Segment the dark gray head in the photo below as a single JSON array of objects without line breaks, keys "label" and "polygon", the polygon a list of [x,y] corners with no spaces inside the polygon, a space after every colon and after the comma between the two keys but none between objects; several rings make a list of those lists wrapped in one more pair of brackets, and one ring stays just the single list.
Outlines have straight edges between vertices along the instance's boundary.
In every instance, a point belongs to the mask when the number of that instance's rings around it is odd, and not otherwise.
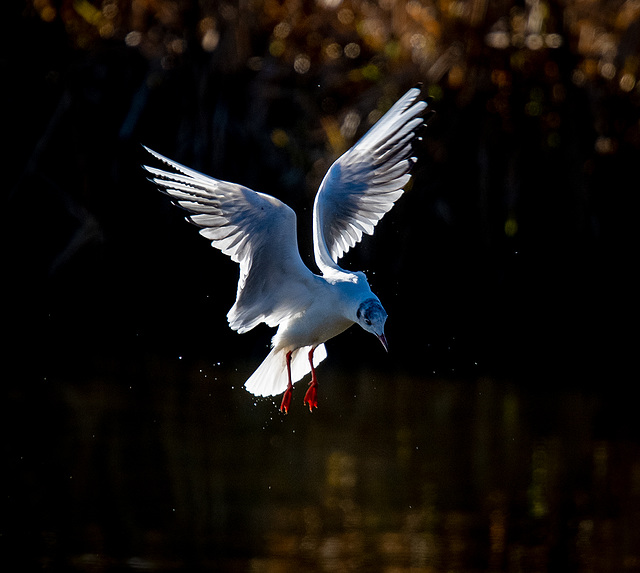
[{"label": "dark gray head", "polygon": [[384,325],[388,315],[377,298],[368,298],[361,303],[357,310],[356,315],[358,324],[365,330],[374,334],[381,342],[388,352],[388,346],[384,331]]}]

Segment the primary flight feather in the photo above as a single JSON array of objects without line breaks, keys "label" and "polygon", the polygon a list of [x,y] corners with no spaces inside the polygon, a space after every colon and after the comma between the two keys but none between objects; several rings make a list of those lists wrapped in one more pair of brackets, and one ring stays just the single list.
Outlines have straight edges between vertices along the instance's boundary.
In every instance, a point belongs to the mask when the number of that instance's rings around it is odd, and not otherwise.
[{"label": "primary flight feather", "polygon": [[387,315],[377,296],[373,294],[363,273],[346,271],[338,265],[338,260],[366,234],[372,235],[375,226],[402,194],[415,159],[411,155],[416,131],[424,122],[422,114],[428,104],[420,98],[420,89],[412,88],[350,149],[334,162],[323,179],[314,202],[313,217],[313,236],[315,260],[322,275],[313,274],[300,258],[296,234],[296,216],[293,210],[277,199],[236,184],[211,178],[169,159],[146,147],[147,151],[172,171],[145,166],[152,182],[175,203],[190,213],[188,218],[213,245],[241,266],[235,303],[227,315],[230,327],[242,334],[263,322],[278,329],[272,340],[272,351],[244,385],[247,390],[258,396],[284,394],[280,410],[287,412],[295,383],[311,371],[312,377],[303,402],[317,408],[317,381],[315,366],[326,357],[325,342],[355,323],[378,337],[386,349],[384,326]]}]

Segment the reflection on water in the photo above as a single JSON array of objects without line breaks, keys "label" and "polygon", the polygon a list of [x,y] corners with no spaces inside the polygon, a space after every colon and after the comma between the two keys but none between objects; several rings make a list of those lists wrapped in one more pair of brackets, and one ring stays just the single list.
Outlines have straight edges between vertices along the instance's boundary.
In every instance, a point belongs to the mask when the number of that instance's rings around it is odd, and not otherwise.
[{"label": "reflection on water", "polygon": [[241,388],[243,377],[214,365],[150,362],[130,385],[104,375],[87,384],[66,384],[62,379],[50,405],[61,412],[51,420],[51,458],[42,462],[38,479],[46,481],[40,527],[39,563],[79,570],[215,570],[260,572],[303,571],[640,571],[640,446],[605,415],[603,398],[576,390],[537,389],[489,378],[455,381],[384,376],[362,371],[348,378],[329,365],[322,370],[320,408],[311,414],[302,406],[303,387],[296,388],[291,414],[282,417],[271,400],[255,401]]}]

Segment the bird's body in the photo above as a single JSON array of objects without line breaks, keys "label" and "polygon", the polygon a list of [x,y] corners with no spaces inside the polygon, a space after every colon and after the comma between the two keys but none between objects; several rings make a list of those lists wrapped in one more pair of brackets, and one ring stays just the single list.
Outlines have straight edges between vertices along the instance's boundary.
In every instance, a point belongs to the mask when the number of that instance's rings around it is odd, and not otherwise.
[{"label": "bird's body", "polygon": [[280,325],[273,341],[274,347],[290,350],[304,346],[317,346],[340,334],[352,325],[354,321],[348,318],[344,302],[340,296],[345,289],[327,288],[331,286],[342,286],[342,284],[334,283],[326,283],[317,290],[319,298],[311,306],[303,313],[286,320]]},{"label": "bird's body", "polygon": [[329,279],[316,275],[314,283],[310,290],[316,294],[306,310],[287,319],[280,324],[273,340],[274,347],[292,350],[301,346],[317,346],[340,334],[355,322],[355,316],[351,317],[350,312],[354,305],[357,305],[359,292],[353,287],[357,286],[350,279],[356,275],[346,275],[342,277],[333,277]]},{"label": "bird's body", "polygon": [[175,173],[145,167],[161,190],[171,196],[175,203],[191,212],[188,220],[201,227],[201,234],[212,241],[213,245],[241,265],[236,301],[227,316],[231,328],[242,334],[262,322],[278,329],[272,340],[272,350],[259,367],[246,382],[245,387],[255,395],[268,396],[285,392],[281,408],[285,412],[289,406],[293,384],[311,371],[312,377],[305,399],[310,408],[317,406],[315,366],[327,356],[324,343],[356,323],[376,335],[387,349],[384,326],[387,316],[378,298],[373,294],[363,272],[347,272],[337,264],[338,259],[362,238],[363,233],[372,234],[376,224],[401,195],[414,160],[411,156],[411,145],[416,129],[424,122],[419,116],[428,104],[418,99],[421,90],[414,88],[406,93],[361,140],[334,163],[323,180],[314,203],[313,235],[315,260],[322,274],[315,274],[302,262],[297,246],[295,213],[278,199],[235,184],[213,179],[177,163],[147,148],[152,155],[174,169]]},{"label": "bird's body", "polygon": [[263,363],[246,382],[245,387],[255,395],[264,396],[276,395],[286,391],[288,386],[287,365],[287,355],[291,352],[291,382],[296,382],[311,370],[309,352],[313,352],[313,361],[314,367],[327,356],[323,343],[342,333],[357,321],[356,310],[363,300],[377,299],[371,291],[363,273],[336,273],[329,277],[314,275],[315,280],[309,291],[315,295],[306,309],[282,321],[272,341],[272,350]]}]

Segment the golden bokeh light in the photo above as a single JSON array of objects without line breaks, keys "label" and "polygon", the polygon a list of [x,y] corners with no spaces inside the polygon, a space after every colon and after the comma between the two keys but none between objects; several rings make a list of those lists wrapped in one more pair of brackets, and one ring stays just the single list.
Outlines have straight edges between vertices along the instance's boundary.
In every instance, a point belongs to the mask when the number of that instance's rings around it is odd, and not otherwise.
[{"label": "golden bokeh light", "polygon": [[[638,91],[638,55],[620,51],[621,43],[640,14],[638,3],[626,2],[617,5],[570,0],[561,6],[542,0],[494,5],[485,0],[409,0],[401,5],[390,0],[367,2],[356,0],[319,0],[304,4],[296,0],[253,0],[245,5],[233,2],[203,3],[196,9],[188,2],[168,0],[100,0],[73,0],[59,5],[49,0],[31,0],[35,12],[43,22],[63,21],[68,34],[77,48],[86,49],[101,40],[115,39],[151,58],[180,57],[189,51],[191,38],[196,37],[202,52],[213,53],[219,49],[223,33],[237,25],[241,31],[227,47],[243,58],[248,69],[263,69],[254,63],[268,55],[285,63],[299,75],[309,74],[316,63],[365,60],[344,73],[349,82],[379,81],[387,67],[413,67],[414,73],[453,91],[478,89],[470,80],[482,77],[472,70],[494,51],[503,52],[513,71],[529,74],[531,69],[554,59],[549,53],[567,46],[578,56],[570,75],[574,85],[582,86],[591,81],[605,80],[612,90],[631,95]],[[248,41],[261,29],[269,30],[266,44]],[[197,36],[184,33],[194,16],[197,26]],[[509,71],[507,66],[495,66],[490,73]],[[500,89],[505,89],[504,84],[491,80]],[[483,49],[475,42],[482,37]],[[535,104],[528,109],[535,114]]]}]

